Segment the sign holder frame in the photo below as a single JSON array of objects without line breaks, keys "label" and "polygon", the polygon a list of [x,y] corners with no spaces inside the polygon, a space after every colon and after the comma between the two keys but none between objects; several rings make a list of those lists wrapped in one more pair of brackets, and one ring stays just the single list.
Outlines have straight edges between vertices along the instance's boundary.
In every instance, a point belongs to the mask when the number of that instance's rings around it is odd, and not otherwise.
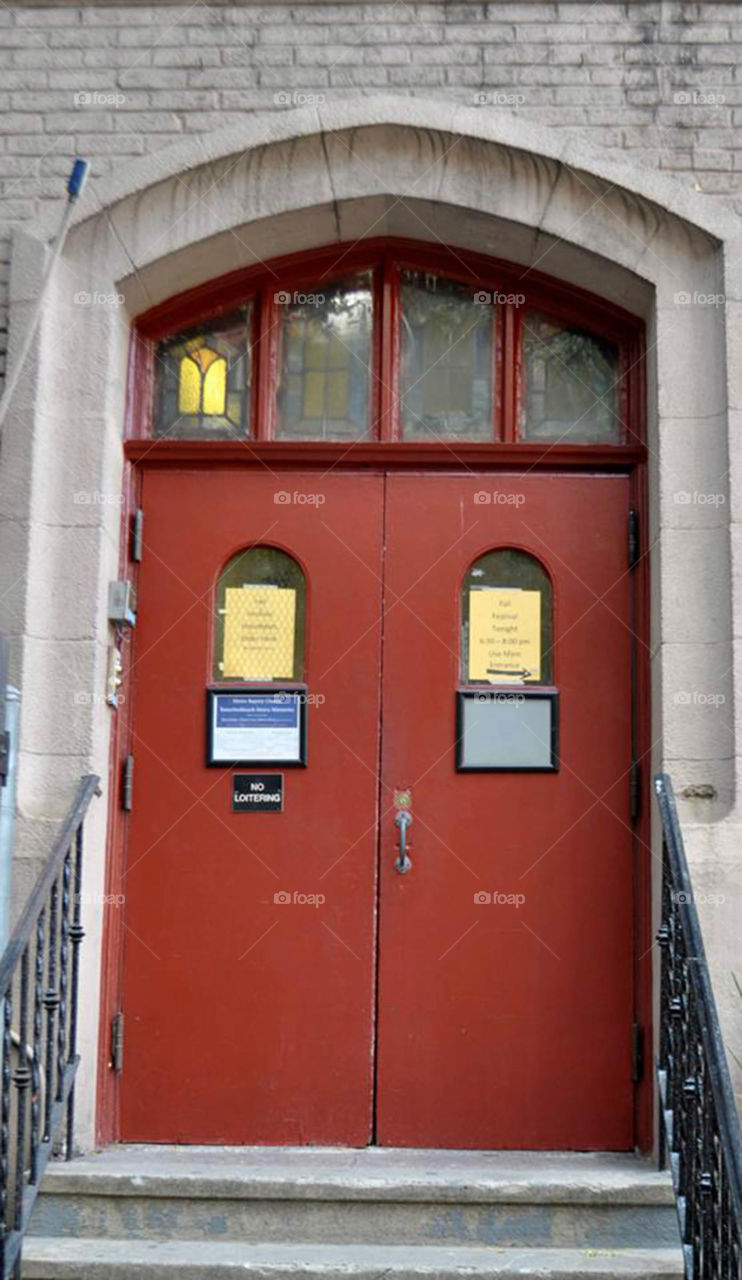
[{"label": "sign holder frame", "polygon": [[[229,768],[258,765],[267,768],[303,768],[307,766],[307,686],[303,684],[243,683],[237,685],[231,684],[209,685],[206,690],[206,767]],[[228,759],[219,755],[217,759],[214,727],[215,713],[219,698],[264,698],[266,702],[274,700],[281,695],[287,698],[296,697],[298,714],[298,751],[293,755],[275,756],[271,757],[259,752],[254,753],[240,752]]]},{"label": "sign holder frame", "polygon": [[[551,686],[526,686],[515,684],[493,686],[484,684],[459,687],[456,692],[456,722],[455,767],[457,772],[558,773],[560,768],[559,745],[560,693],[558,688]],[[550,703],[550,738],[549,749],[550,763],[541,765],[517,764],[467,764],[465,758],[464,729],[464,700],[481,699],[493,700],[514,695],[529,700],[537,700]]]}]

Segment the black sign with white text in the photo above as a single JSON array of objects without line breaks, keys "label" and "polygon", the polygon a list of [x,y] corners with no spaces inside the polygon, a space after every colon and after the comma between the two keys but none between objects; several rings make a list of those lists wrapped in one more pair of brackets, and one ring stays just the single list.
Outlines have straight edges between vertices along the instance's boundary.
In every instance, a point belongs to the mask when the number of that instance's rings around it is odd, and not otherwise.
[{"label": "black sign with white text", "polygon": [[246,774],[241,773],[232,775],[232,812],[281,812],[283,808],[283,774]]}]

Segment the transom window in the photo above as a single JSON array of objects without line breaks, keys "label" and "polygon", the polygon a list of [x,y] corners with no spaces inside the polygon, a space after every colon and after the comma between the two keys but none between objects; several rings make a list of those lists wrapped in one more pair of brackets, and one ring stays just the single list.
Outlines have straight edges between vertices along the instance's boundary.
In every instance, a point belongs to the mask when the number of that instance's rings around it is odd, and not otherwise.
[{"label": "transom window", "polygon": [[523,269],[443,248],[379,244],[371,246],[330,249],[215,282],[187,299],[167,303],[139,321],[137,351],[146,368],[137,368],[136,388],[151,387],[134,414],[137,434],[172,440],[269,440],[356,443],[376,441],[439,444],[452,448],[456,443],[619,446],[636,442],[641,389],[642,328],[636,318]]}]

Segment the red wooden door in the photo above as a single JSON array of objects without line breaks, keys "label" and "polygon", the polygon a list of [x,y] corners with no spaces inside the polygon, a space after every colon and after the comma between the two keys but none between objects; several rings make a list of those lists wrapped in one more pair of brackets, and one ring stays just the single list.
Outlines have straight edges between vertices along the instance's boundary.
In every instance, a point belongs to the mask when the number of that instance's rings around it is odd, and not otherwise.
[{"label": "red wooden door", "polygon": [[[432,1147],[627,1149],[634,1144],[631,1034],[633,998],[632,840],[628,812],[630,750],[629,581],[626,564],[627,479],[619,477],[504,477],[397,476],[388,478],[384,632],[380,960],[377,1135],[381,1144]],[[475,558],[496,546],[520,547],[541,559],[552,577],[555,606],[554,676],[561,703],[561,765],[557,773],[456,773],[454,766],[454,692],[458,679],[459,595],[464,574]],[[411,872],[395,872],[394,791],[411,789]],[[475,893],[523,895],[519,905],[476,903]],[[500,499],[483,506],[473,496],[482,489],[499,490]]]},{"label": "red wooden door", "polygon": [[[373,1027],[377,832],[382,478],[358,476],[301,477],[214,469],[197,472],[144,472],[145,545],[139,590],[132,748],[136,765],[126,881],[125,985],[126,1053],[121,1100],[121,1137],[130,1141],[366,1144],[372,1135]],[[309,767],[285,770],[284,813],[231,813],[231,769],[205,766],[204,711],[216,578],[231,555],[255,543],[277,545],[300,561],[308,582],[307,685],[326,698],[321,708],[309,707]],[[324,895],[322,905],[275,902],[275,893]],[[320,491],[324,503],[301,500]]]},{"label": "red wooden door", "polygon": [[[122,1077],[121,1130],[126,1141],[364,1144],[458,1147],[629,1148],[632,1144],[632,847],[627,805],[630,752],[629,589],[625,560],[628,481],[619,477],[537,476],[497,481],[497,490],[525,496],[521,505],[477,505],[473,494],[493,484],[475,476],[283,476],[216,470],[144,473],[146,545],[140,580],[132,746],[137,769],[126,882],[126,1068]],[[216,576],[232,554],[254,543],[279,546],[300,561],[308,581],[307,686],[326,700],[309,708],[309,767],[285,771],[284,813],[232,814],[229,769],[207,769],[202,734]],[[557,774],[455,772],[460,588],[475,557],[504,544],[533,552],[552,575],[555,604],[555,682],[561,696],[561,766]],[[393,793],[411,790],[413,871],[397,874]],[[281,891],[323,894],[321,907],[276,904]],[[475,903],[479,891],[521,894],[519,907]],[[379,913],[378,1039],[374,1025],[377,909]],[[322,506],[292,499],[322,490]],[[288,505],[274,501],[278,489],[294,495]]]}]

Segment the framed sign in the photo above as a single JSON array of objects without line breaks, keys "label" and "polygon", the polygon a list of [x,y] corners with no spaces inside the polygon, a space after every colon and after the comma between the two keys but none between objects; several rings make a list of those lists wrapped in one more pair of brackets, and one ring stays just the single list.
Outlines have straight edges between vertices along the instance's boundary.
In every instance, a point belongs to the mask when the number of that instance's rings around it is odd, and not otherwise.
[{"label": "framed sign", "polygon": [[207,689],[207,765],[216,766],[249,764],[306,766],[306,689],[240,685]]},{"label": "framed sign", "polygon": [[456,741],[456,768],[460,771],[556,772],[559,767],[559,693],[554,689],[505,686],[501,688],[469,688],[457,692]]}]

